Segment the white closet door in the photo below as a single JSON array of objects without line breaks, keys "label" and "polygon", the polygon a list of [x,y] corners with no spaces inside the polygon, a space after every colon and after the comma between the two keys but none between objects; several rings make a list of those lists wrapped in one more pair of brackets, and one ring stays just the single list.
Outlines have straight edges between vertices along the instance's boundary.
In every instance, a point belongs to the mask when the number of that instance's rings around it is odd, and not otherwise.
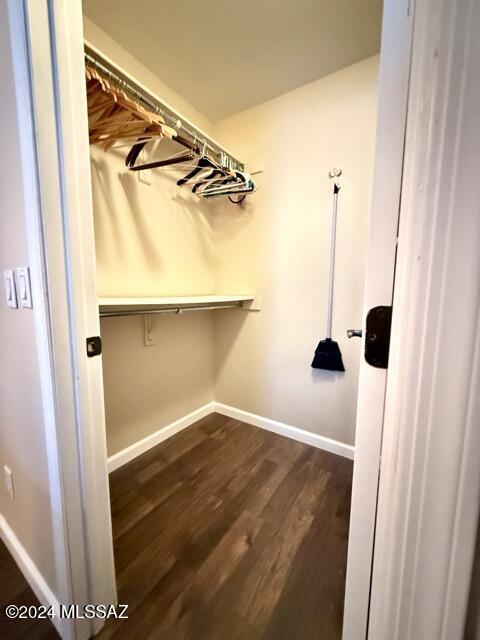
[{"label": "white closet door", "polygon": [[380,67],[378,116],[369,246],[364,307],[362,357],[360,368],[355,447],[355,455],[349,541],[344,619],[343,640],[362,640],[367,632],[377,499],[387,371],[367,364],[363,356],[365,337],[365,320],[368,310],[376,306],[392,304],[400,198],[402,178],[413,17],[409,0],[387,0],[384,4]]}]

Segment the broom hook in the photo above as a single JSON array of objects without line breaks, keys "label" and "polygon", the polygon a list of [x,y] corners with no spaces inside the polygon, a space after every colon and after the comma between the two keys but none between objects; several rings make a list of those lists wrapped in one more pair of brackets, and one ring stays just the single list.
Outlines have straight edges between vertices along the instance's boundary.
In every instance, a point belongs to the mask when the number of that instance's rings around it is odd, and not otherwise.
[{"label": "broom hook", "polygon": [[[327,314],[326,339],[331,339],[332,331],[333,292],[334,280],[335,247],[336,243],[337,204],[340,187],[339,182],[335,179],[334,186],[333,199],[332,218],[331,245],[329,275],[329,290]],[[334,168],[329,173],[329,178],[338,178],[341,174],[343,170]]]}]

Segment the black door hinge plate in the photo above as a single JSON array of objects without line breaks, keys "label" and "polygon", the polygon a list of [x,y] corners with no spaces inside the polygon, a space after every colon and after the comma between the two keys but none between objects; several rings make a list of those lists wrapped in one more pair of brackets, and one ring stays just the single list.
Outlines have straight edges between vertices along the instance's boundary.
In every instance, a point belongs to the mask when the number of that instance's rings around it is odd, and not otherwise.
[{"label": "black door hinge plate", "polygon": [[100,336],[93,336],[95,337],[90,337],[86,339],[87,356],[92,357],[100,355],[102,352],[102,342]]},{"label": "black door hinge plate", "polygon": [[392,306],[378,306],[369,310],[366,320],[365,355],[366,362],[372,366],[386,369],[388,366],[390,339],[392,311]]}]

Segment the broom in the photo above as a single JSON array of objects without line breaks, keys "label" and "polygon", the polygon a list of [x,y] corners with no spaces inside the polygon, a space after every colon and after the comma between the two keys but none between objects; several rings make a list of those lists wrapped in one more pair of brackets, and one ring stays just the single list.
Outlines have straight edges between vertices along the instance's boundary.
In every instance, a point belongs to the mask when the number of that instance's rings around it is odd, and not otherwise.
[{"label": "broom", "polygon": [[[326,338],[320,341],[316,349],[312,363],[312,368],[334,371],[345,371],[340,350],[338,343],[331,338],[332,326],[333,293],[334,275],[335,250],[336,234],[337,202],[340,185],[335,181],[333,195],[332,229],[331,238],[331,250],[329,276],[329,291],[327,321],[326,334]],[[341,174],[340,173],[334,174],[330,176]]]}]

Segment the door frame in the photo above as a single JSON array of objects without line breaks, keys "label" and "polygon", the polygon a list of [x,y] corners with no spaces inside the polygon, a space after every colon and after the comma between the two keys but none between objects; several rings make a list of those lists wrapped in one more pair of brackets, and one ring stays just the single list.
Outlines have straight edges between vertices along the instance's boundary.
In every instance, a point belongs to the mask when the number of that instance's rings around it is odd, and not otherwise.
[{"label": "door frame", "polygon": [[[65,448],[64,444],[76,439],[76,426],[74,418],[71,361],[66,355],[65,330],[66,324],[63,319],[54,334],[52,306],[56,307],[57,315],[65,310],[61,307],[66,299],[60,282],[48,282],[47,254],[50,260],[50,268],[59,266],[60,255],[50,251],[46,245],[45,228],[52,229],[58,220],[58,210],[55,206],[56,195],[54,186],[42,194],[39,170],[40,147],[42,143],[38,137],[33,102],[31,50],[27,35],[27,7],[21,2],[8,0],[7,15],[11,49],[18,123],[21,179],[23,184],[24,209],[18,211],[18,215],[24,213],[28,256],[32,292],[34,324],[42,404],[42,414],[39,418],[45,434],[50,504],[50,512],[45,517],[50,517],[53,536],[53,559],[56,582],[54,593],[51,585],[41,585],[30,558],[19,555],[19,564],[42,605],[54,607],[57,617],[60,605],[86,601],[85,578],[85,548],[82,536],[71,537],[74,531],[81,531],[82,525],[81,498],[77,492],[70,492],[73,483],[62,474],[66,464],[75,472],[76,451],[74,447]],[[55,617],[52,621],[62,638],[72,640],[89,638],[91,626],[84,621],[69,620]],[[76,545],[74,555],[69,553],[72,542]],[[77,575],[79,579],[72,581],[72,575]],[[39,36],[45,32],[39,27]],[[60,274],[64,268],[60,261]],[[43,153],[48,149],[44,144]]]},{"label": "door frame", "polygon": [[[66,483],[65,502],[70,491],[78,504],[78,486],[72,486],[71,469],[78,469],[81,479],[83,528],[66,532],[72,544],[80,534],[83,544],[80,550],[70,544],[69,555],[76,560],[78,573],[69,569],[72,584],[90,575],[86,591],[93,602],[114,602],[116,598],[109,502],[101,364],[101,358],[86,359],[85,338],[99,333],[98,311],[95,296],[94,266],[95,262],[88,144],[85,137],[87,114],[82,75],[78,72],[83,68],[83,38],[81,3],[64,0],[23,0],[27,11],[25,30],[32,54],[33,111],[36,115],[37,134],[41,149],[38,162],[41,187],[50,197],[49,206],[58,213],[55,223],[48,224],[41,231],[47,254],[46,273],[50,287],[61,287],[63,297],[53,297],[50,301],[52,327],[68,341],[68,355],[59,348],[54,371],[64,383],[55,389],[59,398],[74,399],[75,444],[60,439],[60,457],[63,469],[70,469],[60,480]],[[415,10],[423,14],[412,41],[413,0],[385,0],[380,83],[380,106],[371,223],[371,238],[365,307],[391,303],[398,215],[403,188],[402,181],[405,127],[409,86],[410,58],[425,50],[425,43],[432,43],[432,26],[425,17],[428,13],[437,16],[434,0],[417,0]],[[376,561],[391,562],[393,556],[381,529],[374,549],[385,395],[386,373],[362,363],[360,386],[351,525],[347,573],[344,640],[366,638],[372,582],[372,564],[374,559],[373,603],[383,569]],[[409,371],[400,356],[404,338],[399,317],[410,306],[404,291],[395,306],[392,357],[387,386],[387,418],[392,407],[401,402],[413,401],[413,396],[405,398],[391,380]],[[383,458],[380,477],[380,495],[399,471],[412,470],[408,458],[400,456],[398,447]],[[472,521],[469,517],[467,529],[459,518],[455,521],[456,541],[472,534]],[[463,496],[462,509],[478,510],[478,494],[472,491]],[[442,14],[435,25],[445,29],[451,16],[446,9],[447,0],[442,0]],[[395,505],[387,505],[380,499],[379,519],[395,515]],[[408,119],[409,125],[425,126],[424,114],[416,110]],[[474,473],[466,455],[459,463],[458,471]],[[384,269],[390,274],[377,288],[374,276]],[[405,234],[405,245],[411,253],[416,247],[414,238]],[[413,146],[410,162],[422,155],[421,147]],[[370,637],[380,640],[382,635],[374,635],[377,621],[372,617]],[[473,5],[474,0],[457,0],[453,6]],[[392,241],[390,248],[381,238],[387,232]],[[399,256],[403,262],[413,255],[406,250]],[[391,438],[394,420],[385,423]],[[458,41],[441,41],[447,49]],[[419,308],[408,309],[410,314],[421,313]],[[409,521],[403,524],[403,533],[407,534]],[[64,245],[59,249],[58,237],[63,237]],[[71,364],[67,372],[62,357]],[[417,85],[417,99],[423,90]],[[472,341],[472,353],[479,345]],[[427,607],[424,614],[427,619],[431,610]],[[430,518],[425,512],[423,524]],[[462,604],[459,596],[457,611]]]},{"label": "door frame", "polygon": [[[37,343],[39,347],[48,461],[57,581],[56,604],[113,604],[117,603],[110,511],[101,359],[86,357],[86,336],[99,335],[99,319],[95,291],[95,270],[88,141],[85,137],[87,114],[83,75],[78,71],[83,65],[83,32],[81,3],[64,0],[7,0],[21,139],[22,170],[26,203],[29,252],[35,308]],[[100,630],[105,622],[99,619],[57,619],[57,628],[64,639],[85,640]]]}]

